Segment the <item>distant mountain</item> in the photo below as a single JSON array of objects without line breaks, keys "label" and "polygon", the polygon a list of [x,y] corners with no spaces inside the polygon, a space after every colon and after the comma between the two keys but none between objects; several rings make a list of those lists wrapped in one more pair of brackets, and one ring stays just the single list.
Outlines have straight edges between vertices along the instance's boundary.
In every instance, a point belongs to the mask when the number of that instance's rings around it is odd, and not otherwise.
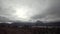
[{"label": "distant mountain", "polygon": [[44,23],[40,21],[37,21],[36,24],[36,26],[60,26],[60,21],[52,22]]},{"label": "distant mountain", "polygon": [[60,21],[58,21],[54,22],[47,23],[46,22],[47,26],[60,26]]},{"label": "distant mountain", "polygon": [[15,22],[10,25],[22,26],[26,25],[31,26],[35,26],[35,23],[25,23],[19,22],[15,23]]},{"label": "distant mountain", "polygon": [[44,23],[40,21],[38,21],[34,23],[28,22],[29,23],[23,22],[13,22],[12,24],[4,23],[0,23],[0,26],[25,26],[23,25],[32,26],[60,26],[60,21],[54,22]]},{"label": "distant mountain", "polygon": [[45,25],[42,21],[38,21],[34,24],[36,24],[36,26],[45,26]]},{"label": "distant mountain", "polygon": [[7,23],[0,23],[1,28],[2,27],[9,26],[9,24]]}]

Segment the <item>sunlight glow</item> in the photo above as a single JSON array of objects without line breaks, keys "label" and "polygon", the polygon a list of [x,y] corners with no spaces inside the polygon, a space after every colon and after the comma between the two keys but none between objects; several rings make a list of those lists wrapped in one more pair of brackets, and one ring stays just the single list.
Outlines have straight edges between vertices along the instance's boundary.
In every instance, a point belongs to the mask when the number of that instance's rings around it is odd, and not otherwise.
[{"label": "sunlight glow", "polygon": [[16,15],[21,18],[27,18],[27,13],[28,9],[24,8],[17,8],[16,11]]},{"label": "sunlight glow", "polygon": [[30,16],[33,15],[29,13],[32,12],[32,9],[28,7],[23,7],[25,6],[21,7],[16,7],[15,10],[16,10],[15,15],[17,20],[26,21],[30,20],[31,19]]},{"label": "sunlight glow", "polygon": [[12,8],[15,10],[15,14],[14,12],[13,15],[15,18],[15,20],[20,21],[33,21],[31,17],[39,13],[36,12],[36,9],[26,6],[22,6],[18,7],[20,6]]}]

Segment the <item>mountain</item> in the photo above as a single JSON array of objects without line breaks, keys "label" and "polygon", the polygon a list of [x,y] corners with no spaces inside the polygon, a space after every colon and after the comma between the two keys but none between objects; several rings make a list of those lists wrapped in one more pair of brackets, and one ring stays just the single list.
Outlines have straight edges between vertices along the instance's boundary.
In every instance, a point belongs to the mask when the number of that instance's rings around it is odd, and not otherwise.
[{"label": "mountain", "polygon": [[34,24],[36,24],[36,26],[45,26],[45,25],[42,21],[38,21]]},{"label": "mountain", "polygon": [[0,23],[0,26],[26,26],[24,25],[31,26],[60,26],[60,21],[54,22],[43,23],[42,21],[38,21],[34,23],[28,22],[29,23],[25,22],[13,22],[12,24],[4,23]]},{"label": "mountain", "polygon": [[46,22],[47,26],[60,26],[60,21],[58,21],[54,22],[47,23]]}]

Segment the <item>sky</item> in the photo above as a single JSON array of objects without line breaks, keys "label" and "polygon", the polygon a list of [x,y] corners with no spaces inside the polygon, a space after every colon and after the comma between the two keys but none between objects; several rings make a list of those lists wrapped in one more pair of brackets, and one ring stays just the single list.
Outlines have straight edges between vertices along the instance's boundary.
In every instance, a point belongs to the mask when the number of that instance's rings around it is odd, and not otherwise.
[{"label": "sky", "polygon": [[46,22],[59,21],[60,19],[60,0],[0,0],[0,22],[12,22],[16,21],[29,22],[35,22],[39,20],[39,21]]}]

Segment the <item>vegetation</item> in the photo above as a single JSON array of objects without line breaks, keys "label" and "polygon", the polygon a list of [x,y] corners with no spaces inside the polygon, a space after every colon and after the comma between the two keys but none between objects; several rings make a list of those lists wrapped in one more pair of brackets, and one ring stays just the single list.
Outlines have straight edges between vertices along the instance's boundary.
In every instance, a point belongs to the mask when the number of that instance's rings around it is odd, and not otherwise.
[{"label": "vegetation", "polygon": [[60,28],[53,28],[55,27],[51,28],[47,28],[35,27],[30,27],[27,25],[26,25],[22,27],[13,26],[11,27],[7,25],[7,26],[2,25],[1,27],[0,25],[0,34],[58,34],[60,32]]}]

